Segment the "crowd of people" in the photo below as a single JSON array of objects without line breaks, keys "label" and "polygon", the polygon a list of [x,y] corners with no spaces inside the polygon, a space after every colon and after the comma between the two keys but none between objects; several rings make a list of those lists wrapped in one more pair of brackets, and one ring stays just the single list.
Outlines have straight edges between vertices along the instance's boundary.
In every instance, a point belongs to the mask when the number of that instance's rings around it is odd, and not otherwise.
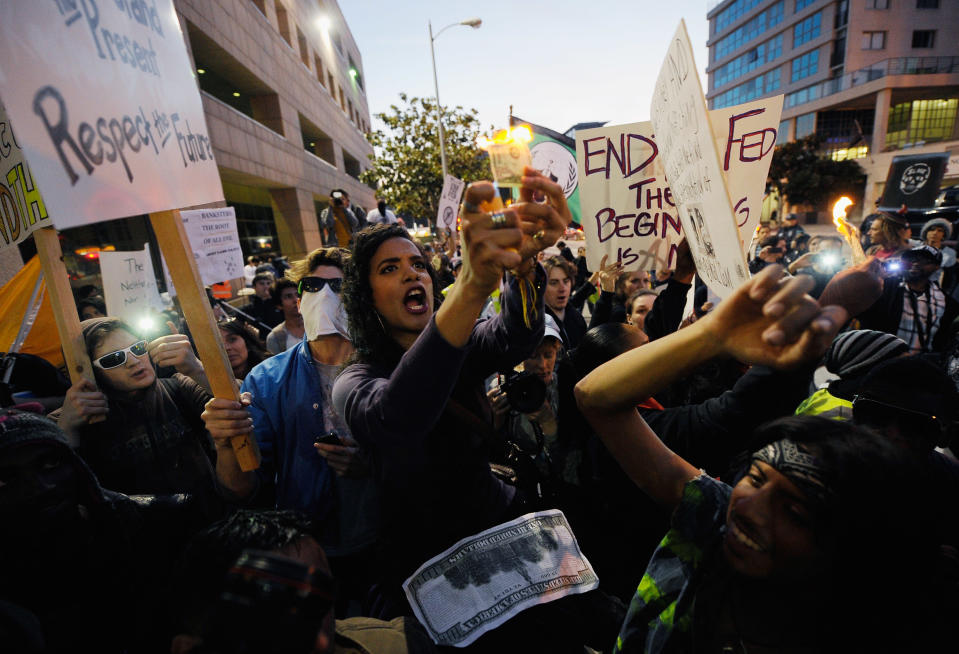
[{"label": "crowd of people", "polygon": [[[959,571],[959,464],[953,455],[959,411],[959,301],[955,296],[952,225],[931,220],[914,243],[900,215],[880,214],[863,230],[865,263],[844,263],[841,239],[807,235],[795,215],[761,226],[749,248],[752,278],[724,300],[710,295],[684,242],[672,271],[629,270],[605,257],[596,271],[560,240],[572,219],[560,186],[527,168],[518,203],[486,212],[496,187],[486,182],[469,185],[460,209],[461,241],[421,245],[383,205],[366,215],[341,190],[318,219],[325,244],[297,262],[250,260],[245,275],[251,300],[218,326],[229,364],[241,385],[240,401],[214,397],[185,325],[171,314],[166,335],[146,335],[107,312],[102,297],[84,297],[77,307],[96,382],[77,381],[48,416],[35,403],[0,409],[0,510],[6,531],[0,545],[0,649],[5,652],[438,652],[404,594],[403,583],[425,562],[465,538],[533,511],[560,508],[599,578],[598,588],[523,610],[464,649],[479,652],[835,652],[950,651],[955,648]],[[262,458],[257,470],[241,470],[231,440],[252,433]]]}]

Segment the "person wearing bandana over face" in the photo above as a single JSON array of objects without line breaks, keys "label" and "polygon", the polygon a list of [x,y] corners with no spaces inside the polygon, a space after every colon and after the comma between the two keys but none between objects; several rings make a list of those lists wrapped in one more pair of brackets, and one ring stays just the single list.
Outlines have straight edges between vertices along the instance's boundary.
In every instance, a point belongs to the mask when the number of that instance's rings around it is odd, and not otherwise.
[{"label": "person wearing bandana over face", "polygon": [[[672,514],[670,526],[641,578],[612,652],[762,652],[937,651],[938,629],[951,629],[938,614],[933,568],[938,548],[931,531],[930,493],[916,465],[882,437],[848,423],[810,416],[779,419],[756,429],[742,467],[725,484],[670,450],[637,412],[636,405],[703,362],[718,356],[787,370],[819,359],[848,315],[840,306],[822,307],[807,294],[813,281],[805,276],[783,279],[780,266],[765,268],[694,325],[622,354],[592,371],[575,387],[580,408],[616,460],[636,485]],[[909,591],[896,593],[883,573],[892,561],[907,563],[899,580]]]},{"label": "person wearing bandana over face", "polygon": [[261,466],[257,472],[243,473],[237,467],[230,479],[220,480],[240,496],[263,495],[267,487],[275,487],[275,507],[303,511],[322,525],[323,545],[340,585],[337,614],[345,617],[351,600],[360,600],[365,596],[367,561],[379,524],[376,495],[366,455],[352,438],[347,424],[334,412],[330,396],[333,382],[340,369],[353,352],[340,295],[344,267],[351,254],[342,248],[321,248],[310,253],[306,259],[296,262],[286,276],[296,283],[305,334],[302,342],[255,367],[244,379],[240,403],[216,398],[207,404],[203,418],[218,447],[229,448],[229,438],[249,431],[251,422],[262,456]]}]

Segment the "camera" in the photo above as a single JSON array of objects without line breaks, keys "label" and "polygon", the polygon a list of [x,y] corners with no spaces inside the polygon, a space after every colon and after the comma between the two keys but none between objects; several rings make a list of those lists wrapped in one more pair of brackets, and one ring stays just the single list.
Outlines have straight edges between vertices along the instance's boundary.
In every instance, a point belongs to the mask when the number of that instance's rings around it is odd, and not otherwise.
[{"label": "camera", "polygon": [[343,194],[339,191],[335,191],[331,194],[333,201],[333,205],[341,208],[344,204],[343,198]]},{"label": "camera", "polygon": [[838,266],[840,262],[840,259],[838,255],[832,252],[820,253],[816,255],[816,262],[824,268],[834,268]]},{"label": "camera", "polygon": [[901,274],[903,267],[901,260],[897,258],[888,260],[882,263],[882,269],[884,274],[888,276],[893,276]]},{"label": "camera", "polygon": [[543,404],[546,398],[547,387],[541,378],[530,372],[525,372],[518,373],[508,373],[502,387],[512,409],[521,413],[530,413],[539,409]]}]

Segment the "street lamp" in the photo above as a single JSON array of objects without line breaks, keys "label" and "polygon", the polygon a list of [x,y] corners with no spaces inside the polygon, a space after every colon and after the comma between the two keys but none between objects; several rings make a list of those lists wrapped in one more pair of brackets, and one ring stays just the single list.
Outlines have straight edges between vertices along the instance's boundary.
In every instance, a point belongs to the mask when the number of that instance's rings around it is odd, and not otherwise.
[{"label": "street lamp", "polygon": [[442,122],[436,67],[435,61],[434,42],[443,32],[451,27],[462,25],[468,26],[474,29],[478,29],[482,23],[481,19],[476,17],[450,24],[440,30],[434,35],[432,30],[431,21],[428,21],[432,62],[436,100],[436,107],[438,124],[442,171],[444,183],[447,172],[447,165],[445,147],[445,133]]}]

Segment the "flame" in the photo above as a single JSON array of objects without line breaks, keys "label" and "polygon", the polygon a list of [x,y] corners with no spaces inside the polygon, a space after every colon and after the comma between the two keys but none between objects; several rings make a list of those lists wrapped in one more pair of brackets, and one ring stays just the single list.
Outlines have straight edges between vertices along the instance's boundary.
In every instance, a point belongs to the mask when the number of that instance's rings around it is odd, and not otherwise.
[{"label": "flame", "polygon": [[497,131],[491,140],[485,135],[478,136],[476,140],[477,145],[480,149],[487,150],[493,145],[503,145],[514,142],[519,143],[529,143],[532,139],[532,132],[529,126],[525,125],[518,125],[506,129]]},{"label": "flame", "polygon": [[853,204],[852,200],[844,195],[835,202],[833,209],[833,220],[838,229],[841,223],[845,221],[846,209]]}]

